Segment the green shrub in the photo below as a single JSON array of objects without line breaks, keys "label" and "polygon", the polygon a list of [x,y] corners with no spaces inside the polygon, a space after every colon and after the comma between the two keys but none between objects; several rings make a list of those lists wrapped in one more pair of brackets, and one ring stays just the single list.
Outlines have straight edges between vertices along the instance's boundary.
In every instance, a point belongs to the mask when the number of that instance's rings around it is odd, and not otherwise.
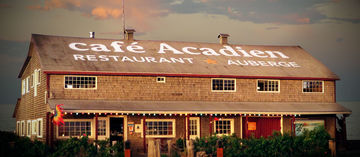
[{"label": "green shrub", "polygon": [[20,137],[16,135],[13,133],[0,131],[0,140],[1,138],[0,145],[0,152],[1,156],[9,156],[28,157],[47,156],[51,153],[51,149],[47,145],[42,142],[35,140],[36,141],[32,141],[27,137]]},{"label": "green shrub", "polygon": [[279,132],[274,132],[273,135],[267,138],[257,138],[251,137],[247,139],[241,139],[235,135],[229,136],[224,136],[220,137],[215,135],[194,140],[194,152],[205,151],[208,155],[212,156],[216,156],[216,148],[219,147],[223,148],[224,156],[231,157],[241,156],[254,157],[259,157],[272,156],[279,157],[302,156],[330,156],[330,152],[328,142],[330,135],[326,131],[324,127],[320,127],[310,131],[305,131],[303,135],[297,136],[291,136],[288,134],[281,135]]},{"label": "green shrub", "polygon": [[124,153],[124,143],[122,142],[117,142],[117,143],[110,147],[111,152],[114,152],[114,156],[118,157],[122,157],[125,156]]},{"label": "green shrub", "polygon": [[97,152],[97,150],[96,146],[88,142],[88,138],[89,137],[85,136],[81,138],[79,138],[73,137],[67,140],[62,141],[58,141],[55,145],[55,149],[56,151],[51,155],[55,157],[60,156],[64,156],[69,157],[74,156],[78,156],[82,157],[83,156],[92,157],[96,156]]},{"label": "green shrub", "polygon": [[[45,156],[54,157],[91,157],[111,157],[109,156],[124,157],[124,142],[119,142],[110,147],[110,140],[105,140],[90,142],[87,136],[79,138],[74,137],[66,140],[61,140],[55,141],[53,148],[51,148],[42,142],[35,140],[34,142],[27,137],[19,137],[13,133],[0,131],[0,152],[1,156],[31,157],[47,157]],[[127,141],[128,145],[131,144]]]}]

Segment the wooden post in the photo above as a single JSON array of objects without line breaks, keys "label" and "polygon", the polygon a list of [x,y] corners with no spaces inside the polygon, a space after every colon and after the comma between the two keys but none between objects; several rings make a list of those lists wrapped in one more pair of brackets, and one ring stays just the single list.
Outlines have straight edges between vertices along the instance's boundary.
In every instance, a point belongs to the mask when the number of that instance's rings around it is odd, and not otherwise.
[{"label": "wooden post", "polygon": [[189,113],[187,116],[187,140],[191,139],[190,138],[190,124],[189,121],[190,123],[189,117]]},{"label": "wooden post", "polygon": [[145,154],[146,152],[146,119],[144,115],[143,117],[143,150]]},{"label": "wooden post", "polygon": [[186,120],[187,115],[184,115],[184,125],[183,129],[184,127],[183,133],[184,131],[184,140],[188,139],[187,138],[187,128],[186,124],[187,118]]},{"label": "wooden post", "polygon": [[98,113],[96,113],[95,116],[95,139],[97,142],[98,138]]},{"label": "wooden post", "polygon": [[[341,118],[342,122],[342,126],[341,124],[342,132],[343,139],[346,143],[347,139],[346,124],[346,116],[349,116],[347,115],[343,115],[342,120]],[[335,123],[336,125],[336,121],[335,119]]]},{"label": "wooden post", "polygon": [[209,133],[211,137],[212,134],[212,116],[210,113],[209,120]]}]

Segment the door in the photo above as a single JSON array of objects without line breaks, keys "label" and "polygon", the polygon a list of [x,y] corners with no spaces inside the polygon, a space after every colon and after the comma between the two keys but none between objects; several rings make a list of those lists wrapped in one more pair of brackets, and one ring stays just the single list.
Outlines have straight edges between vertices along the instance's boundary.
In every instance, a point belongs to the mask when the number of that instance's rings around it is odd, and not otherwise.
[{"label": "door", "polygon": [[246,122],[246,118],[244,116],[243,121],[243,129],[244,137],[249,137],[253,135],[254,137],[259,138],[262,136],[263,137],[267,137],[272,135],[274,131],[281,131],[281,121],[280,123],[281,118],[279,117],[248,117],[248,122]]},{"label": "door", "polygon": [[[186,125],[187,129],[190,129],[189,131],[187,130],[187,133],[190,133],[190,139],[193,139],[200,138],[200,118],[198,117],[190,117],[189,119],[189,123],[191,123]],[[187,121],[185,122],[187,123]]]},{"label": "door", "polygon": [[110,140],[112,144],[114,142],[112,141],[122,142],[124,139],[124,118],[122,117],[110,117]]}]

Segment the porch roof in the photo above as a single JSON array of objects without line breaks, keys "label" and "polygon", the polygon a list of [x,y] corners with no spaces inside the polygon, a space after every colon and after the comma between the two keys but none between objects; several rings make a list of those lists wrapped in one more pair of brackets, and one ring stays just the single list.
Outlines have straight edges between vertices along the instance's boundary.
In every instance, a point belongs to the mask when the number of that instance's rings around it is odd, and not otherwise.
[{"label": "porch roof", "polygon": [[337,103],[306,102],[224,102],[202,101],[135,101],[113,100],[80,100],[58,99],[50,99],[49,103],[51,110],[55,110],[55,106],[58,104],[63,104],[64,112],[93,113],[129,113],[152,114],[154,113],[159,114],[300,114],[304,115],[311,114],[351,114],[352,111]]}]

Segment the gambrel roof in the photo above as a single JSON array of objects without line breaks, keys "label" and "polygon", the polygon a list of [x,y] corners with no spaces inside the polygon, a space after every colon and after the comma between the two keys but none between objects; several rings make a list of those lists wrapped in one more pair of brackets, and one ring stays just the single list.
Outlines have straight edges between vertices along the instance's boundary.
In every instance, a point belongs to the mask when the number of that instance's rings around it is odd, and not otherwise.
[{"label": "gambrel roof", "polygon": [[[177,76],[200,77],[221,77],[244,78],[266,78],[289,79],[308,79],[331,80],[338,80],[339,78],[324,65],[299,46],[271,46],[249,45],[227,45],[215,43],[184,42],[166,41],[133,40],[113,39],[102,39],[41,35],[33,34],[31,41],[34,51],[39,56],[42,71],[51,74],[100,74],[123,75]],[[22,71],[18,76],[21,77]]]}]

